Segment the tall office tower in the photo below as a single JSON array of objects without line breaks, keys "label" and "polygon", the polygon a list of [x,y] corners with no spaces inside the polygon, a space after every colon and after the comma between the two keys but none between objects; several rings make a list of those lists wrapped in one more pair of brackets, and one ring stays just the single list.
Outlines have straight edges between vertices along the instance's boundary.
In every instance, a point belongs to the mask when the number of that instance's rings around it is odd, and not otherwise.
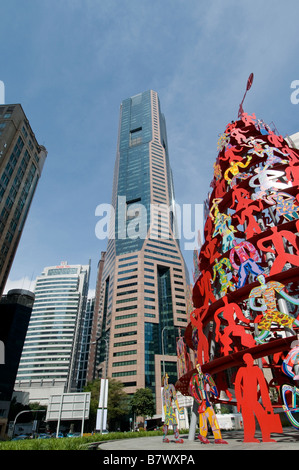
[{"label": "tall office tower", "polygon": [[81,337],[80,344],[80,351],[78,372],[77,385],[77,391],[82,392],[84,387],[88,381],[87,375],[89,363],[89,355],[91,344],[91,338],[93,322],[95,302],[95,297],[87,299],[86,308],[83,320]]},{"label": "tall office tower", "polygon": [[58,266],[46,267],[41,276],[36,279],[35,300],[21,359],[15,384],[15,390],[29,392],[29,402],[36,401],[46,405],[50,395],[77,391],[77,386],[79,374],[79,364],[81,345],[82,329],[86,307],[89,281],[90,265],[68,265],[65,261]]},{"label": "tall office tower", "polygon": [[18,368],[27,331],[34,301],[34,294],[30,291],[18,289],[8,291],[7,295],[3,295],[0,301],[0,316],[1,320],[0,337],[0,344],[4,347],[3,351],[0,347],[0,439],[3,439],[8,419],[8,415]]},{"label": "tall office tower", "polygon": [[101,258],[98,263],[96,285],[94,303],[94,309],[92,321],[90,340],[89,353],[87,368],[86,381],[90,382],[96,378],[98,374],[96,368],[97,362],[96,358],[97,348],[97,340],[99,336],[101,327],[101,316],[102,310],[101,306],[102,300],[102,294],[101,290],[102,278],[103,271],[105,258],[105,252],[101,252]]},{"label": "tall office tower", "polygon": [[0,298],[3,292],[13,261],[18,246],[24,225],[43,167],[47,154],[45,147],[39,145],[31,128],[28,120],[21,106],[17,104],[15,105],[4,105],[0,106]]},{"label": "tall office tower", "polygon": [[114,209],[108,243],[102,279],[102,324],[101,339],[98,343],[99,374],[105,375],[106,364],[108,376],[123,382],[126,392],[131,395],[137,389],[147,387],[155,393],[157,413],[161,412],[160,388],[164,365],[172,384],[177,380],[176,340],[179,336],[179,330],[187,325],[186,306],[186,276],[185,265],[176,236],[175,224],[176,220],[174,211],[169,210],[174,201],[174,193],[172,175],[169,160],[165,120],[160,108],[159,98],[156,92],[150,90],[123,101],[120,108],[120,119],[112,198],[112,205]]}]

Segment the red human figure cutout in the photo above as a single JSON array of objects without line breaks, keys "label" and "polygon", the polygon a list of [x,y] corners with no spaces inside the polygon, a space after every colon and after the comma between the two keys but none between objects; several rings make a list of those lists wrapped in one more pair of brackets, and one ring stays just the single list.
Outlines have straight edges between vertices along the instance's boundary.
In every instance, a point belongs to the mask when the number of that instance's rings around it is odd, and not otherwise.
[{"label": "red human figure cutout", "polygon": [[212,287],[211,283],[212,279],[211,273],[208,271],[203,271],[201,276],[200,277],[197,281],[197,285],[201,296],[203,301],[202,306],[208,306],[210,300],[212,304],[216,299],[213,293]]},{"label": "red human figure cutout", "polygon": [[293,186],[298,186],[299,182],[299,167],[298,163],[296,166],[294,163],[290,163],[289,166],[286,167],[285,172],[287,179],[292,182]]},{"label": "red human figure cutout", "polygon": [[232,162],[230,161],[240,161],[244,158],[240,155],[238,155],[239,153],[244,151],[243,148],[240,148],[240,150],[237,150],[235,146],[233,146],[230,144],[228,144],[228,145],[224,151],[224,155],[220,157],[220,160]]},{"label": "red human figure cutout", "polygon": [[230,134],[232,138],[233,137],[237,142],[240,145],[244,143],[246,143],[247,139],[246,134],[250,131],[244,131],[244,132],[238,128],[235,128],[234,130],[233,128]]},{"label": "red human figure cutout", "polygon": [[236,213],[235,216],[239,222],[242,226],[246,221],[246,228],[245,230],[247,240],[257,234],[261,233],[261,229],[258,223],[253,214],[254,212],[259,214],[263,209],[263,203],[260,199],[254,202],[250,201],[252,202],[248,204],[246,208],[241,211],[240,214]]},{"label": "red human figure cutout", "polygon": [[276,135],[273,131],[269,129],[269,132],[267,137],[269,142],[275,147],[280,148],[281,148],[284,141],[283,137],[281,136]]},{"label": "red human figure cutout", "polygon": [[289,159],[290,164],[295,164],[299,162],[299,158],[298,149],[297,151],[286,146],[287,147],[282,147],[282,150],[283,152],[288,154],[287,158]]},{"label": "red human figure cutout", "polygon": [[254,113],[251,115],[250,115],[247,113],[242,113],[241,119],[244,123],[247,126],[251,125],[255,125],[256,121],[256,117]]},{"label": "red human figure cutout", "polygon": [[[245,347],[252,347],[256,345],[254,338],[249,334],[247,334],[243,326],[236,323],[236,319],[246,324],[250,324],[250,319],[247,319],[238,305],[234,303],[228,303],[227,296],[223,297],[224,305],[215,311],[214,318],[216,327],[215,330],[215,340],[222,343],[221,351],[223,355],[227,355],[234,351],[231,346],[233,343],[233,337],[239,337],[242,345]],[[221,332],[221,323],[226,325]]]},{"label": "red human figure cutout", "polygon": [[214,223],[212,217],[209,215],[206,220],[206,222],[204,228],[204,237],[207,238],[212,231],[214,226]]},{"label": "red human figure cutout", "polygon": [[227,190],[226,180],[224,179],[222,179],[219,183],[219,181],[215,184],[214,195],[215,193],[215,198],[221,198],[226,194]]},{"label": "red human figure cutout", "polygon": [[201,365],[205,363],[209,362],[209,344],[206,336],[203,331],[203,327],[201,317],[203,312],[207,310],[207,308],[203,307],[194,310],[190,315],[190,319],[192,324],[197,330],[198,341],[197,346],[197,362]]},{"label": "red human figure cutout", "polygon": [[216,237],[212,238],[210,234],[206,239],[206,241],[201,250],[201,256],[205,257],[208,260],[210,265],[212,265],[216,258],[217,260],[221,255],[221,253],[217,251],[217,247],[219,246],[219,242],[217,238]]},{"label": "red human figure cutout", "polygon": [[225,372],[224,371],[217,373],[217,388],[219,392],[219,394],[223,391],[227,396],[229,401],[231,401],[233,397],[233,396],[228,387],[226,376]]},{"label": "red human figure cutout", "polygon": [[234,187],[232,191],[232,209],[233,209],[237,212],[243,209],[248,207],[248,205],[252,203],[252,199],[251,199],[249,191],[244,188],[240,187]]},{"label": "red human figure cutout", "polygon": [[[299,261],[298,246],[299,240],[296,234],[292,233],[288,231],[284,230],[278,232],[277,226],[273,226],[275,227],[271,227],[271,235],[257,241],[257,246],[260,250],[264,252],[268,252],[272,253],[276,255],[272,266],[270,271],[270,275],[276,274],[281,272],[287,262],[295,266],[299,266]],[[284,237],[293,247],[296,254],[287,253],[285,252],[284,243]],[[271,242],[271,246],[265,246],[265,244],[270,241]],[[272,247],[272,242],[274,246],[274,250]]]},{"label": "red human figure cutout", "polygon": [[[256,417],[261,430],[263,442],[276,441],[270,437],[272,432],[278,433],[282,433],[282,427],[279,416],[274,414],[273,409],[269,395],[267,383],[264,377],[262,370],[256,365],[254,365],[254,361],[252,357],[249,353],[245,353],[243,359],[246,365],[245,367],[240,367],[236,375],[235,384],[235,394],[237,402],[237,409],[242,413],[244,429],[244,442],[260,442],[255,436],[256,427],[255,420]],[[258,388],[260,395],[260,401],[258,398]]]},{"label": "red human figure cutout", "polygon": [[226,134],[230,134],[235,128],[237,124],[236,122],[231,122],[229,123],[228,123],[225,129],[224,133]]}]

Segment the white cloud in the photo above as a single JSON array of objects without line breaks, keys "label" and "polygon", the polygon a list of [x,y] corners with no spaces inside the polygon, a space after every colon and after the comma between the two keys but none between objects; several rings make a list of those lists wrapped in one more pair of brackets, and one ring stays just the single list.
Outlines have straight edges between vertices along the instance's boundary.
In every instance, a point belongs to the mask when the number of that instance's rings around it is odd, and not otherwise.
[{"label": "white cloud", "polygon": [[14,280],[8,279],[4,290],[4,294],[7,294],[9,290],[16,289],[21,289],[28,290],[32,292],[34,291],[35,287],[35,280],[30,279],[27,277],[23,277],[23,278],[16,280]]}]

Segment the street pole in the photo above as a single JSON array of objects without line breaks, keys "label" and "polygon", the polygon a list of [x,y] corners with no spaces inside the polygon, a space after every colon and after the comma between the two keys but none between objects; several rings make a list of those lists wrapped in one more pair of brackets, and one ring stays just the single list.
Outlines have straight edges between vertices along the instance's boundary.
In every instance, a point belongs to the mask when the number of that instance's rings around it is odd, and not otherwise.
[{"label": "street pole", "polygon": [[21,414],[26,413],[34,413],[41,412],[45,413],[45,410],[24,410],[20,412],[16,415],[13,425],[12,434],[12,439],[14,436],[15,427],[17,420],[17,419]]}]

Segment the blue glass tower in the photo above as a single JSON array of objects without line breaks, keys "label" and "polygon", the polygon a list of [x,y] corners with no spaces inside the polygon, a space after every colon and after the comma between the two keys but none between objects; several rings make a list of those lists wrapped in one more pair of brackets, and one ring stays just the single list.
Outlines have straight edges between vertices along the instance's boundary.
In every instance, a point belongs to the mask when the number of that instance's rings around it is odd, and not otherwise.
[{"label": "blue glass tower", "polygon": [[156,92],[150,90],[127,99],[121,103],[118,141],[113,183],[112,200],[113,211],[101,287],[101,293],[99,334],[97,364],[98,374],[104,376],[107,370],[108,376],[123,382],[126,391],[130,394],[139,388],[150,387],[156,396],[157,413],[161,412],[160,388],[163,371],[167,371],[173,382],[177,380],[176,340],[180,328],[184,329],[187,323],[186,306],[186,278],[185,265],[176,236],[173,181],[169,160],[165,118],[161,112],[159,99]]}]

